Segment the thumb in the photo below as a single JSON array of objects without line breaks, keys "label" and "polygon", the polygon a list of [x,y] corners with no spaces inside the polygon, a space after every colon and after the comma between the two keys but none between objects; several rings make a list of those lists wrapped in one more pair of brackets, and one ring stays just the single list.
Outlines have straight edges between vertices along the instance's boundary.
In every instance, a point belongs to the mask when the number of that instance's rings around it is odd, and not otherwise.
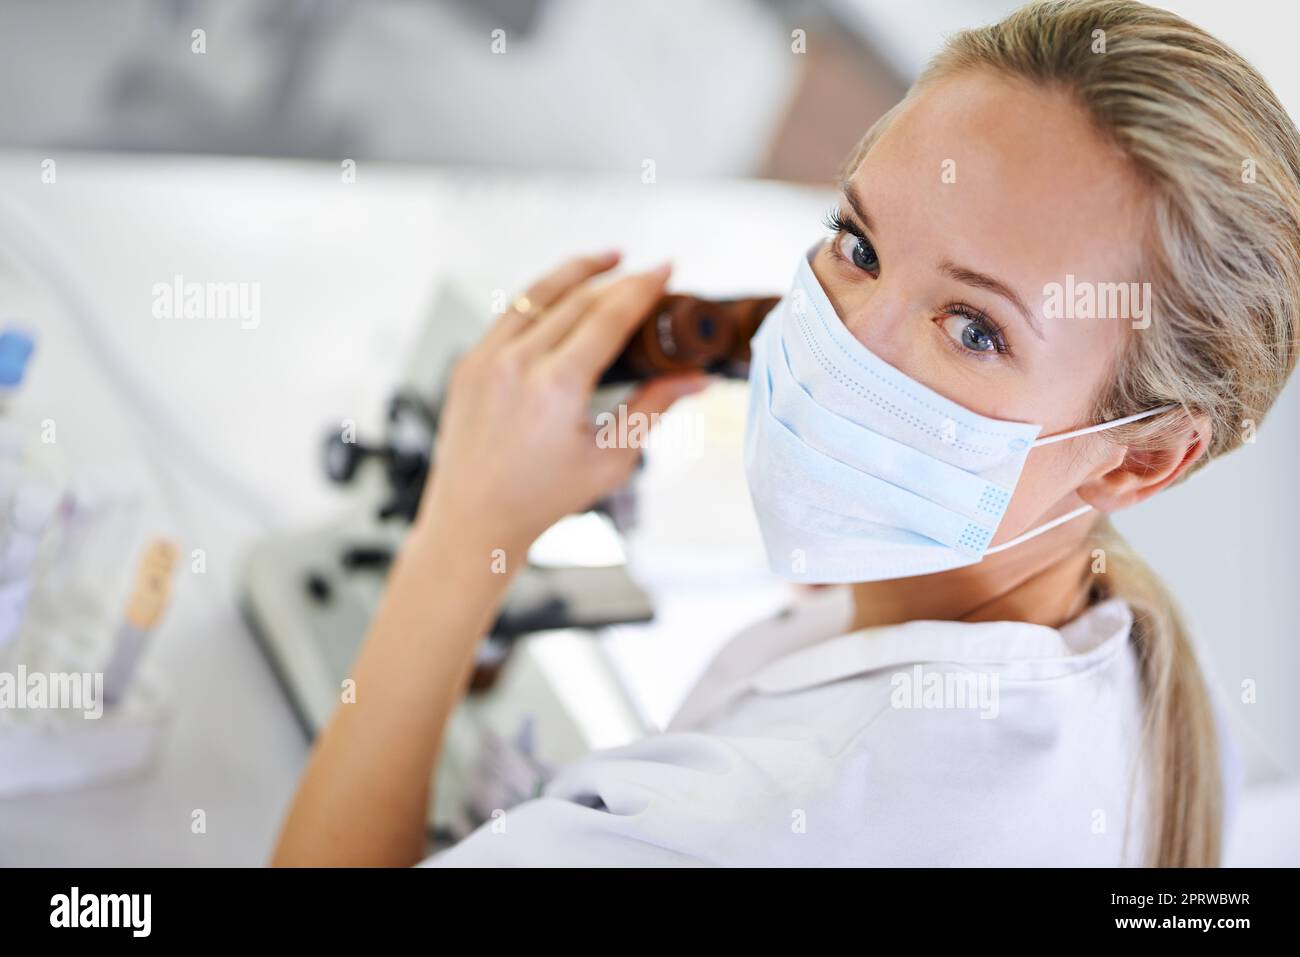
[{"label": "thumb", "polygon": [[679,399],[701,391],[709,385],[711,380],[708,375],[701,373],[686,373],[660,377],[650,381],[636,390],[626,403],[629,413],[638,412],[647,415],[663,413]]}]

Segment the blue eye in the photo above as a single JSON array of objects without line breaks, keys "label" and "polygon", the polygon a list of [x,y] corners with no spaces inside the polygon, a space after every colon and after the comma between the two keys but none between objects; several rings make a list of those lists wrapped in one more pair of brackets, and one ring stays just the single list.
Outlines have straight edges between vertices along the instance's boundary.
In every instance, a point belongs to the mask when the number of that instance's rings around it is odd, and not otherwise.
[{"label": "blue eye", "polygon": [[852,251],[852,259],[855,264],[867,271],[874,272],[879,269],[879,262],[873,246],[864,238],[859,238]]},{"label": "blue eye", "polygon": [[845,232],[836,239],[837,250],[843,258],[864,271],[874,274],[880,270],[880,264],[876,251],[870,242],[864,237],[856,235],[850,232]]},{"label": "blue eye", "polygon": [[995,348],[994,340],[988,332],[976,323],[967,323],[962,332],[962,342],[964,346],[975,351],[983,352]]},{"label": "blue eye", "polygon": [[1000,329],[989,320],[969,313],[963,309],[951,306],[941,321],[941,325],[947,335],[964,350],[976,354],[1005,353],[1009,351]]},{"label": "blue eye", "polygon": [[834,208],[827,213],[823,223],[834,235],[831,247],[833,254],[838,258],[874,276],[880,271],[880,262],[874,247],[860,227],[843,217],[838,208]]}]

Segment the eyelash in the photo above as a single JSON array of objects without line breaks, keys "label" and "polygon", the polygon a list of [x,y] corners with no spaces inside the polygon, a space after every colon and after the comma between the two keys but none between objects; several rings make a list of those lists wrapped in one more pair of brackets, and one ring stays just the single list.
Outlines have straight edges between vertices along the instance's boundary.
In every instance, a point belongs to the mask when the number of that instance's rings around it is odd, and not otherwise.
[{"label": "eyelash", "polygon": [[[974,307],[962,302],[955,302],[944,307],[942,311],[944,316],[956,315],[985,327],[994,343],[994,352],[999,355],[1010,355],[1011,349],[1007,342],[1002,327],[988,315]],[[973,355],[978,359],[987,359],[988,355],[975,352],[965,348],[945,334],[944,337],[954,350],[963,355]]]},{"label": "eyelash", "polygon": [[[1009,356],[1011,352],[1001,325],[981,310],[967,303],[959,301],[944,306],[940,312],[946,317],[956,315],[984,326],[993,340],[996,354]],[[836,206],[827,211],[822,222],[828,230],[837,235],[848,234],[870,244],[863,230],[854,223],[844,217],[840,208]],[[965,348],[945,332],[944,339],[954,351],[961,355],[986,361],[989,357]],[[846,261],[835,243],[830,243],[831,255],[842,261]]]},{"label": "eyelash", "polygon": [[828,210],[823,219],[824,226],[833,233],[848,233],[860,239],[866,239],[863,231],[851,222],[843,218],[841,210],[838,206]]}]

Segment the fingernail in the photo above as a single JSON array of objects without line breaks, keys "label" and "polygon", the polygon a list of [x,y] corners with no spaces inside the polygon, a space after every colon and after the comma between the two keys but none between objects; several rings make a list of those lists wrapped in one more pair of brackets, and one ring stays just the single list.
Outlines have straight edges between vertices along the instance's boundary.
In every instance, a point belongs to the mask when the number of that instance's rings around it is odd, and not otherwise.
[{"label": "fingernail", "polygon": [[650,272],[652,276],[661,277],[666,277],[672,272],[672,264],[670,260],[666,260]]}]

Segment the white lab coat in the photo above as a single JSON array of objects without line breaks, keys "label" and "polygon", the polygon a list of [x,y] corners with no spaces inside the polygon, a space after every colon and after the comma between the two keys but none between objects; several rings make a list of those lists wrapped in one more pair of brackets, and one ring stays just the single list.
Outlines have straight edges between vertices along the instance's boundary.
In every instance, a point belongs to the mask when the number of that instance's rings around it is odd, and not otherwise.
[{"label": "white lab coat", "polygon": [[1061,629],[1019,622],[920,621],[844,634],[852,606],[847,589],[836,588],[739,634],[717,655],[665,731],[627,746],[598,751],[557,771],[539,794],[426,861],[425,865],[741,865],[1116,865],[1141,863],[1143,798],[1138,749],[1142,703],[1128,607],[1117,599],[1098,604]]}]

